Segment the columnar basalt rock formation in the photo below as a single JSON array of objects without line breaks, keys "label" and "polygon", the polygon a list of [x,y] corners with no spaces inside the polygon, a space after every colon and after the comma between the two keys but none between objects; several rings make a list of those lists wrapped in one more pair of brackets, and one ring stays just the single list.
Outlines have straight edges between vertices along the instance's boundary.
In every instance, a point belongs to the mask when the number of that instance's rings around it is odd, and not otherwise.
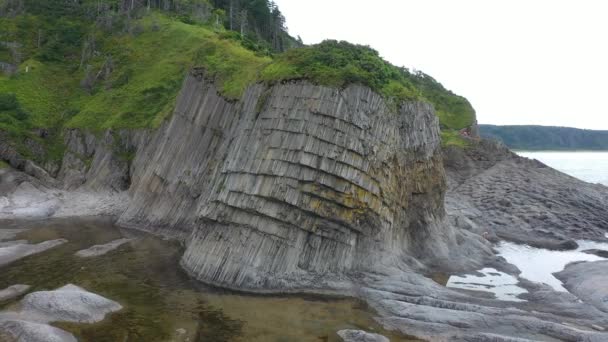
[{"label": "columnar basalt rock formation", "polygon": [[[78,184],[65,183],[70,187],[123,189],[129,187],[130,199],[118,223],[181,238],[187,247],[181,264],[187,271],[204,282],[242,289],[287,290],[290,285],[332,287],[315,280],[320,275],[341,277],[350,272],[372,270],[380,263],[393,263],[431,243],[429,236],[456,241],[456,236],[444,224],[443,198],[445,179],[441,158],[438,120],[431,105],[420,102],[392,104],[365,86],[353,85],[340,89],[318,86],[305,81],[296,81],[273,85],[256,84],[248,88],[240,101],[229,101],[219,95],[216,86],[199,70],[195,70],[185,79],[173,116],[156,131],[108,132],[101,139],[78,131],[69,132],[67,140],[69,151],[60,173],[67,180],[79,179]],[[450,251],[444,247],[433,251],[445,258]],[[89,158],[90,166],[87,171],[81,157]],[[120,157],[126,154],[134,157],[129,162]]]},{"label": "columnar basalt rock formation", "polygon": [[406,251],[416,232],[424,229],[443,213],[441,190],[444,175],[437,152],[439,143],[437,119],[429,105],[418,103],[405,104],[398,110],[390,110],[381,97],[366,88],[354,86],[339,90],[315,86],[305,83],[295,83],[270,88],[254,87],[245,95],[236,126],[231,128],[229,148],[220,166],[210,195],[199,209],[195,228],[183,259],[183,266],[198,278],[217,284],[240,287],[269,288],[280,286],[277,277],[300,277],[302,272],[333,274],[349,270],[371,268],[383,257]]}]

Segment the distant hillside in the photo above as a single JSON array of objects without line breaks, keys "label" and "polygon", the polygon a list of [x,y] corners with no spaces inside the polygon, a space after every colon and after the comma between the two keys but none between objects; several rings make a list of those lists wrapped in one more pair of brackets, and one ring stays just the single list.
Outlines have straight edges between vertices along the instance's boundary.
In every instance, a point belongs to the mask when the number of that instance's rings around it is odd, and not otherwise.
[{"label": "distant hillside", "polygon": [[507,126],[485,125],[479,125],[481,137],[500,140],[512,149],[533,150],[608,150],[608,131],[587,130],[565,127],[537,126],[531,125],[513,125]]}]

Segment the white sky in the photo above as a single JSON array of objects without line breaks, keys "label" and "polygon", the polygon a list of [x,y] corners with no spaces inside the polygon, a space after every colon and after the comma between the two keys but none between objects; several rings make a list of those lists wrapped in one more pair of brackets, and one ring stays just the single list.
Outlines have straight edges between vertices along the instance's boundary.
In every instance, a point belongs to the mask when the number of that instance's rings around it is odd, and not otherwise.
[{"label": "white sky", "polygon": [[286,18],[290,33],[295,36],[300,35],[306,44],[316,43],[326,39],[338,39],[371,46],[393,64],[421,70],[437,79],[447,88],[468,98],[476,109],[479,122],[497,124],[533,124],[563,126],[593,129],[608,129],[608,1],[601,0],[336,0],[275,0]]}]

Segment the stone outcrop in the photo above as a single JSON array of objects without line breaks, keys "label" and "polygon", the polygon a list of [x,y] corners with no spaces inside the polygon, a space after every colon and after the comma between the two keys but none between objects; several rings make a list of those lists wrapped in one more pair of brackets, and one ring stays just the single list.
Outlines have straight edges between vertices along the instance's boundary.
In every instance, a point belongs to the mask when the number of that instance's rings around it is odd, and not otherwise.
[{"label": "stone outcrop", "polygon": [[[128,189],[130,198],[117,223],[181,239],[187,247],[181,264],[193,276],[207,283],[240,289],[289,291],[292,287],[337,287],[348,273],[374,269],[379,263],[431,264],[450,259],[460,238],[444,220],[443,196],[446,182],[441,159],[438,120],[431,105],[418,102],[405,103],[398,107],[390,105],[367,87],[352,85],[340,90],[298,81],[268,86],[257,84],[248,88],[240,101],[228,101],[219,94],[214,84],[195,70],[185,79],[173,116],[154,131],[114,131],[98,136],[75,130],[66,133],[67,152],[58,175],[68,189],[115,190]],[[477,262],[491,253],[487,246],[483,251],[467,262]]]},{"label": "stone outcrop", "polygon": [[21,314],[26,316],[33,317],[39,320],[70,322],[93,323],[102,321],[107,314],[121,310],[122,306],[116,302],[85,290],[72,284],[69,284],[55,290],[49,291],[39,291],[30,293],[23,298],[21,302]]},{"label": "stone outcrop", "polygon": [[453,223],[461,228],[473,230],[480,234],[485,233],[490,239],[498,238],[542,248],[557,249],[575,249],[577,245],[573,239],[583,239],[599,241],[608,241],[605,235],[608,230],[608,212],[605,207],[608,202],[608,188],[602,185],[587,183],[553,169],[538,161],[520,157],[498,142],[482,141],[468,149],[453,148],[444,151],[444,161],[448,177],[449,189],[446,198],[446,205],[448,212],[457,218]]},{"label": "stone outcrop", "polygon": [[0,302],[4,302],[10,300],[19,296],[30,290],[30,285],[17,284],[8,287],[2,290],[0,290]]},{"label": "stone outcrop", "polygon": [[562,271],[555,274],[556,277],[564,282],[564,286],[571,292],[575,294],[582,299],[598,308],[598,309],[608,313],[608,260],[601,260],[603,261],[587,262],[571,263]]},{"label": "stone outcrop", "polygon": [[[197,210],[195,227],[181,264],[195,277],[214,284],[240,288],[284,288],[286,283],[321,274],[339,274],[347,271],[370,269],[383,258],[396,256],[413,249],[416,238],[443,218],[442,200],[443,172],[438,152],[439,142],[437,119],[430,106],[418,103],[406,104],[397,111],[388,108],[382,98],[367,88],[352,85],[342,91],[303,83],[293,83],[265,89],[261,86],[250,88],[239,107],[238,120],[232,123],[224,135],[226,152],[214,171],[215,179]],[[189,100],[190,108],[196,108],[196,101]]]},{"label": "stone outcrop", "polygon": [[121,310],[122,306],[116,302],[71,284],[68,284],[60,288],[50,291],[40,291],[29,293],[20,301],[20,305],[13,307],[16,311],[0,311],[0,341],[31,342],[76,342],[76,338],[71,333],[52,326],[48,323],[55,322],[92,323],[101,321],[110,313]]}]

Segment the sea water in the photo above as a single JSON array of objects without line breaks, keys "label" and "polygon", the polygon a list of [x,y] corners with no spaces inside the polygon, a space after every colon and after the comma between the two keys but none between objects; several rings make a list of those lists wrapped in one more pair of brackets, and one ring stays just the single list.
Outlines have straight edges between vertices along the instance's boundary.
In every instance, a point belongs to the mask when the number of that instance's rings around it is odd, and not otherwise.
[{"label": "sea water", "polygon": [[608,152],[599,152],[577,151],[572,152],[550,151],[517,151],[518,154],[525,157],[538,160],[549,166],[567,174],[585,181],[593,183],[600,183],[608,186]]}]

